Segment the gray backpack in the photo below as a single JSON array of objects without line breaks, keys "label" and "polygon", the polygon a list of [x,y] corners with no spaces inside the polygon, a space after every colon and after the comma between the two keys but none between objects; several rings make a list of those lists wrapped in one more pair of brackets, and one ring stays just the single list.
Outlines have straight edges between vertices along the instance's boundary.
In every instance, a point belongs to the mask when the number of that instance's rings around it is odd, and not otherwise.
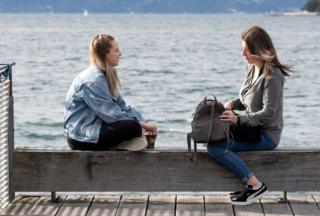
[{"label": "gray backpack", "polygon": [[[219,119],[219,115],[221,115],[225,110],[224,106],[218,102],[215,96],[213,94],[213,99],[209,99],[206,96],[197,106],[195,112],[193,115],[193,119],[191,125],[192,131],[187,134],[188,147],[188,151],[189,155],[192,160],[196,160],[197,143],[212,143],[219,142],[228,141],[229,137],[229,123],[223,122]],[[195,140],[194,141],[194,154],[191,153],[191,139]]]}]

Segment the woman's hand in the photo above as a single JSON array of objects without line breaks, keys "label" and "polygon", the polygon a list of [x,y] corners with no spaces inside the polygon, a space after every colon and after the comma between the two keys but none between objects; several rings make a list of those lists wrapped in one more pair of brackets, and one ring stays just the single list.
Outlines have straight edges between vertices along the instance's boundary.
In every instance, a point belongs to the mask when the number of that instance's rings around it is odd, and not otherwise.
[{"label": "woman's hand", "polygon": [[156,135],[157,133],[157,126],[153,123],[148,123],[140,122],[140,124],[143,130],[143,132],[148,131],[152,132],[153,135]]},{"label": "woman's hand", "polygon": [[229,101],[225,103],[224,107],[230,110],[232,110],[234,107],[233,101],[231,100],[229,100]]},{"label": "woman's hand", "polygon": [[237,124],[238,119],[237,115],[233,114],[235,113],[230,110],[227,110],[225,111],[219,116],[220,120],[224,122],[228,122],[232,124]]}]

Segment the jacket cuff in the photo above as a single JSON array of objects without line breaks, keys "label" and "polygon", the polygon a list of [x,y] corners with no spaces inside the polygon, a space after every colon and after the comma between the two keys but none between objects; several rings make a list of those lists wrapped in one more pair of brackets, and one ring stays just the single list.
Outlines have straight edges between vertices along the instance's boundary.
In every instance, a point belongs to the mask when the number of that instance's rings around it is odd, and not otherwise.
[{"label": "jacket cuff", "polygon": [[239,123],[240,125],[247,124],[247,123],[249,120],[248,116],[246,115],[239,115]]},{"label": "jacket cuff", "polygon": [[245,108],[240,99],[238,98],[232,100],[233,104],[233,110],[241,110],[245,109]]},{"label": "jacket cuff", "polygon": [[236,107],[238,107],[239,100],[238,102],[239,99],[237,98],[232,100],[233,105],[233,109],[234,111]]}]

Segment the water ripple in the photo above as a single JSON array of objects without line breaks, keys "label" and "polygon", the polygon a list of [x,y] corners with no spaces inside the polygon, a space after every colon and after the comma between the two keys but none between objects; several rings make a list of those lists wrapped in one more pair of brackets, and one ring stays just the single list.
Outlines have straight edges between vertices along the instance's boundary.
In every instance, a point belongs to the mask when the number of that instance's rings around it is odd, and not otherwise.
[{"label": "water ripple", "polygon": [[222,101],[236,97],[244,76],[245,63],[241,55],[241,33],[244,27],[253,23],[265,27],[270,33],[276,45],[281,61],[294,65],[294,72],[286,81],[284,93],[284,104],[285,126],[280,146],[304,146],[319,145],[318,138],[320,123],[318,112],[320,97],[318,71],[320,67],[318,42],[320,35],[318,20],[313,17],[286,18],[278,17],[268,17],[260,14],[220,15],[156,15],[148,14],[131,16],[123,14],[93,14],[85,18],[80,14],[0,14],[0,28],[7,31],[1,36],[0,47],[3,51],[1,57],[3,63],[14,61],[18,64],[14,68],[14,84],[16,136],[17,146],[67,146],[63,132],[63,102],[69,86],[76,75],[88,66],[88,44],[93,35],[103,32],[116,36],[119,42],[122,55],[118,69],[123,86],[122,93],[127,102],[140,110],[146,118],[156,120],[159,126],[158,146],[186,147],[185,133],[190,130],[191,116],[198,102],[208,94],[213,93]]}]

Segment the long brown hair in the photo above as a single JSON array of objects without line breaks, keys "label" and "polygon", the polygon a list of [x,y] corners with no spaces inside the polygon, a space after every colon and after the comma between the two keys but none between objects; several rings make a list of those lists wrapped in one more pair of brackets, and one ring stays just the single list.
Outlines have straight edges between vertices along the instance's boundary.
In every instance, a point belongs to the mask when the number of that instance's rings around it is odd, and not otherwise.
[{"label": "long brown hair", "polygon": [[264,61],[265,62],[263,71],[264,70],[263,74],[265,78],[268,78],[271,74],[274,68],[277,67],[281,70],[284,75],[289,76],[289,72],[291,72],[291,66],[284,64],[280,63],[279,58],[278,60],[277,54],[270,36],[269,35],[264,29],[258,26],[251,26],[246,28],[243,32],[241,37],[244,42],[245,40],[248,50],[250,51],[251,55],[255,57]]},{"label": "long brown hair", "polygon": [[109,53],[112,46],[111,42],[115,40],[115,38],[109,35],[105,34],[101,34],[94,36],[89,47],[89,55],[90,63],[96,65],[97,67],[105,72],[106,78],[108,83],[109,89],[111,96],[115,96],[119,94],[120,82],[116,70],[108,64],[107,59],[107,54]]}]

